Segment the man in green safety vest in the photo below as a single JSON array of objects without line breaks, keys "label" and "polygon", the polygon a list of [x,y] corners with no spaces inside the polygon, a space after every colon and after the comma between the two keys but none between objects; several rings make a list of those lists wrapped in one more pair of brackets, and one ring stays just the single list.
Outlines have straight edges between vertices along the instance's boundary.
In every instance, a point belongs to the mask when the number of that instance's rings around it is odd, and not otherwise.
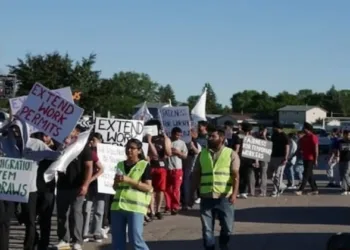
[{"label": "man in green safety vest", "polygon": [[209,133],[208,142],[208,147],[202,150],[197,159],[196,165],[193,174],[193,178],[192,195],[199,186],[201,195],[200,211],[202,226],[203,238],[203,242],[205,250],[214,250],[215,246],[214,227],[213,222],[217,217],[220,222],[221,228],[219,240],[220,250],[227,250],[230,235],[232,231],[234,220],[234,205],[237,196],[239,184],[239,174],[240,160],[236,152],[224,145],[225,141],[225,131],[219,129],[215,129]]}]

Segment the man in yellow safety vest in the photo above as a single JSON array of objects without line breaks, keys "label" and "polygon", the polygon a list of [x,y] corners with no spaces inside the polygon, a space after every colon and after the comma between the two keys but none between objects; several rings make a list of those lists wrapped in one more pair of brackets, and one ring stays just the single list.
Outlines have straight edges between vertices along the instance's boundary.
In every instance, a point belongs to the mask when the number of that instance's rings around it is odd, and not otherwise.
[{"label": "man in yellow safety vest", "polygon": [[214,227],[213,222],[217,216],[220,222],[221,230],[219,240],[220,250],[227,250],[230,235],[232,231],[234,220],[234,204],[236,200],[239,184],[239,174],[240,160],[236,152],[224,145],[225,141],[225,131],[219,129],[215,129],[209,134],[208,141],[208,147],[202,150],[197,159],[196,165],[193,174],[193,193],[199,185],[201,198],[200,209],[200,213],[202,225],[203,242],[205,250],[214,250],[215,246]]}]

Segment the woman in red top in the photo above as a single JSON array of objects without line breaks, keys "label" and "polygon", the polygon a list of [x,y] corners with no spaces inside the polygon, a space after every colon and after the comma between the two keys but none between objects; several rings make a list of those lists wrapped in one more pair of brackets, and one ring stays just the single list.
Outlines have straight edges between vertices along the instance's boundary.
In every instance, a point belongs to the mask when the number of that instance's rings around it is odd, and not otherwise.
[{"label": "woman in red top", "polygon": [[303,130],[304,130],[305,134],[299,141],[299,149],[301,153],[303,159],[304,165],[303,179],[298,191],[295,192],[296,195],[302,195],[305,188],[307,182],[309,182],[310,186],[312,190],[310,194],[314,194],[314,195],[318,194],[318,189],[315,180],[313,176],[313,168],[317,165],[318,161],[319,149],[318,137],[312,132],[313,128],[311,124],[305,122]]}]

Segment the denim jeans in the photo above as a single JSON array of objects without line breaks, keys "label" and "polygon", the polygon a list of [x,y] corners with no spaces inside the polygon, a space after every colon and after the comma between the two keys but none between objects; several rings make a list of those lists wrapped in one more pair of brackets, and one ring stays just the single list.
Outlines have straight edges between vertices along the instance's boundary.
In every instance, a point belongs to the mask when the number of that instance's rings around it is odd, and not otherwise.
[{"label": "denim jeans", "polygon": [[[105,195],[101,193],[98,193],[92,192],[88,194],[85,204],[84,213],[84,221],[83,236],[88,236],[90,232],[91,233],[95,236],[102,236],[102,225],[104,213],[105,199]],[[93,217],[91,222],[91,213],[93,207]]]},{"label": "denim jeans", "polygon": [[126,228],[128,225],[128,237],[130,245],[132,246],[134,250],[149,250],[147,245],[143,238],[143,232],[144,214],[131,212],[122,210],[116,211],[111,211],[112,233],[112,250],[127,250],[126,237]]},{"label": "denim jeans", "polygon": [[342,189],[347,192],[350,191],[350,162],[339,162],[339,169],[342,186]]},{"label": "denim jeans", "polygon": [[287,170],[286,173],[289,187],[290,186],[294,186],[295,184],[295,180],[298,179],[301,183],[303,176],[303,172],[304,168],[303,164],[298,164],[298,163],[294,165],[290,163],[287,163],[286,170]]},{"label": "denim jeans", "polygon": [[209,198],[202,198],[200,205],[200,213],[202,225],[202,232],[203,242],[205,249],[214,249],[215,243],[215,238],[214,234],[215,222],[216,217],[218,217],[220,224],[221,228],[220,232],[219,243],[220,247],[224,247],[228,245],[229,240],[230,236],[233,231],[234,215],[234,206],[230,202],[228,198],[221,198],[217,199]]}]

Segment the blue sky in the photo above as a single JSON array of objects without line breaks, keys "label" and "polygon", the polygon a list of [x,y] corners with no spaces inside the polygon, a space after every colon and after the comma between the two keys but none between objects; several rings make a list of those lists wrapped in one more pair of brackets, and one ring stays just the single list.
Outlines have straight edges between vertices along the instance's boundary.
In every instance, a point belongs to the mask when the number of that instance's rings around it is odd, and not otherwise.
[{"label": "blue sky", "polygon": [[29,1],[11,0],[0,0],[1,16],[0,71],[7,72],[5,65],[16,63],[16,58],[20,58],[29,52],[34,54],[51,52],[55,50],[63,53],[67,52],[76,60],[93,52],[97,54],[96,69],[100,69],[105,77],[111,76],[114,72],[131,70],[146,73],[159,83],[173,85],[178,100],[185,101],[189,95],[200,94],[204,82],[211,82],[220,103],[229,104],[232,93],[246,89],[265,90],[273,95],[284,90],[294,92],[302,88],[310,88],[319,91],[325,91],[333,84],[338,88],[350,88],[350,1],[346,0],[178,0],[106,0],[102,1],[82,0],[65,0],[55,1],[33,0]]}]

